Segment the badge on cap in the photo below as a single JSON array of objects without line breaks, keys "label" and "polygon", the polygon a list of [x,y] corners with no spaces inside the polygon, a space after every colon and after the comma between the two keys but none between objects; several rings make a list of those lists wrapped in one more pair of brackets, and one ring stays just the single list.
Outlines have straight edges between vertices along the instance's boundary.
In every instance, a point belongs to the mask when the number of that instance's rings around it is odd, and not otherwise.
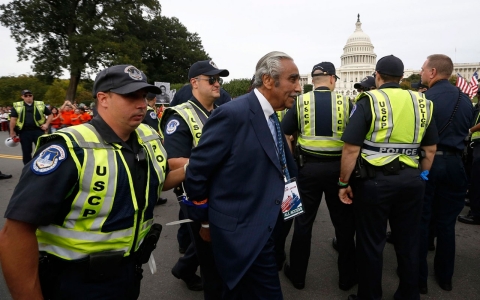
[{"label": "badge on cap", "polygon": [[209,63],[211,66],[217,69],[218,69],[217,65],[211,60],[210,59]]},{"label": "badge on cap", "polygon": [[177,128],[180,124],[178,120],[173,119],[167,123],[166,130],[166,134],[170,135],[174,133],[175,132]]},{"label": "badge on cap", "polygon": [[38,175],[46,175],[51,173],[55,171],[59,166],[66,158],[66,152],[62,145],[51,145],[40,153],[35,160],[31,165],[32,172]]},{"label": "badge on cap", "polygon": [[157,119],[157,116],[155,112],[153,111],[150,112],[150,117],[153,119]]},{"label": "badge on cap", "polygon": [[124,72],[128,74],[129,74],[130,78],[134,79],[135,80],[141,80],[143,79],[142,72],[135,67],[133,66],[129,66],[125,68]]}]

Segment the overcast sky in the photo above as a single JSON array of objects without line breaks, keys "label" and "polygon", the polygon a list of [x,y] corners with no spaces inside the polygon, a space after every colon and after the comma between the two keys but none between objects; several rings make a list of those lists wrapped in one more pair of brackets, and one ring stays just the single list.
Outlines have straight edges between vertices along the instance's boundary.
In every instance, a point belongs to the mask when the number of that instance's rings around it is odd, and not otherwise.
[{"label": "overcast sky", "polygon": [[[442,53],[448,55],[457,63],[480,62],[480,0],[453,1],[449,0],[396,1],[365,0],[361,1],[277,0],[236,0],[232,1],[182,0],[165,0],[160,2],[162,6],[162,14],[170,17],[175,16],[192,32],[197,32],[202,40],[204,48],[219,68],[227,68],[230,72],[230,78],[250,78],[253,74],[256,63],[265,54],[274,50],[283,51],[293,57],[301,73],[305,74],[310,72],[313,65],[322,61],[329,61],[339,67],[343,49],[349,36],[354,32],[358,12],[361,20],[363,31],[370,36],[378,59],[386,55],[394,54],[402,59],[406,69],[419,69],[428,55],[435,53]],[[10,30],[0,26],[1,54],[0,76],[26,74],[32,72],[30,62],[17,62],[16,44],[10,37]],[[10,1],[0,0],[2,4]]]}]

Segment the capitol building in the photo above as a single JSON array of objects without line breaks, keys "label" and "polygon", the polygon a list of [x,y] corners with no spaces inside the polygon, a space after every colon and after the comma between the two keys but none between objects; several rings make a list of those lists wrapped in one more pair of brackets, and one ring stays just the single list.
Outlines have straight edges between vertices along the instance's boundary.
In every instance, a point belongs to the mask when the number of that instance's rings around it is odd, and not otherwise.
[{"label": "capitol building", "polygon": [[[343,53],[340,57],[341,63],[336,69],[337,76],[341,78],[336,83],[335,91],[346,96],[355,97],[358,93],[354,87],[354,84],[361,81],[365,77],[372,74],[374,72],[377,60],[377,56],[374,51],[374,47],[369,36],[361,28],[360,16],[358,14],[355,31],[348,37],[347,42],[343,49]],[[459,74],[465,78],[469,82],[472,75],[476,70],[480,70],[480,63],[455,63],[454,68],[453,75]],[[306,84],[312,84],[312,79],[311,74],[304,74],[300,76],[300,83],[302,87]],[[419,74],[421,70],[404,69],[404,79],[414,74]]]}]

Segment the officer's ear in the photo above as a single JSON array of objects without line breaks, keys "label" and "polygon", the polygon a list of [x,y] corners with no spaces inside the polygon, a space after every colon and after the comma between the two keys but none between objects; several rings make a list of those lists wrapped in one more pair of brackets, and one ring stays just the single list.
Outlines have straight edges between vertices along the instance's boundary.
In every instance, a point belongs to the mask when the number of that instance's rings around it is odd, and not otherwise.
[{"label": "officer's ear", "polygon": [[108,107],[108,101],[106,101],[110,98],[110,94],[107,92],[98,92],[97,95],[97,100],[98,106],[103,107]]},{"label": "officer's ear", "polygon": [[198,88],[198,82],[196,78],[191,78],[190,81],[191,87],[192,85],[192,89],[194,89]]}]

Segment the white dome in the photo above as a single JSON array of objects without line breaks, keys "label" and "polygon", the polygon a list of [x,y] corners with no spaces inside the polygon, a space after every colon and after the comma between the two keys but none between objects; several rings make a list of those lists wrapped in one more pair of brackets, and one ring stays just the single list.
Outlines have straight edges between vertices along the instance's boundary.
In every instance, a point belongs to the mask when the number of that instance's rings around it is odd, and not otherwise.
[{"label": "white dome", "polygon": [[341,66],[337,70],[337,74],[340,78],[336,83],[336,92],[340,93],[346,96],[356,96],[358,92],[354,89],[354,84],[360,81],[367,76],[372,74],[375,69],[376,59],[376,55],[374,51],[374,47],[368,35],[364,33],[361,27],[360,17],[358,14],[355,31],[349,36],[343,49],[343,53],[341,56]]},{"label": "white dome", "polygon": [[368,35],[364,33],[361,27],[360,16],[358,15],[355,31],[349,37],[346,44],[343,49],[343,54],[341,57],[341,67],[347,68],[350,67],[368,66],[369,68],[376,63],[376,55],[374,52],[374,47]]},{"label": "white dome", "polygon": [[355,44],[359,43],[364,44],[368,44],[372,45],[370,38],[366,33],[364,33],[361,27],[362,24],[359,19],[357,19],[355,32],[349,36],[345,47],[349,46],[351,44]]}]

